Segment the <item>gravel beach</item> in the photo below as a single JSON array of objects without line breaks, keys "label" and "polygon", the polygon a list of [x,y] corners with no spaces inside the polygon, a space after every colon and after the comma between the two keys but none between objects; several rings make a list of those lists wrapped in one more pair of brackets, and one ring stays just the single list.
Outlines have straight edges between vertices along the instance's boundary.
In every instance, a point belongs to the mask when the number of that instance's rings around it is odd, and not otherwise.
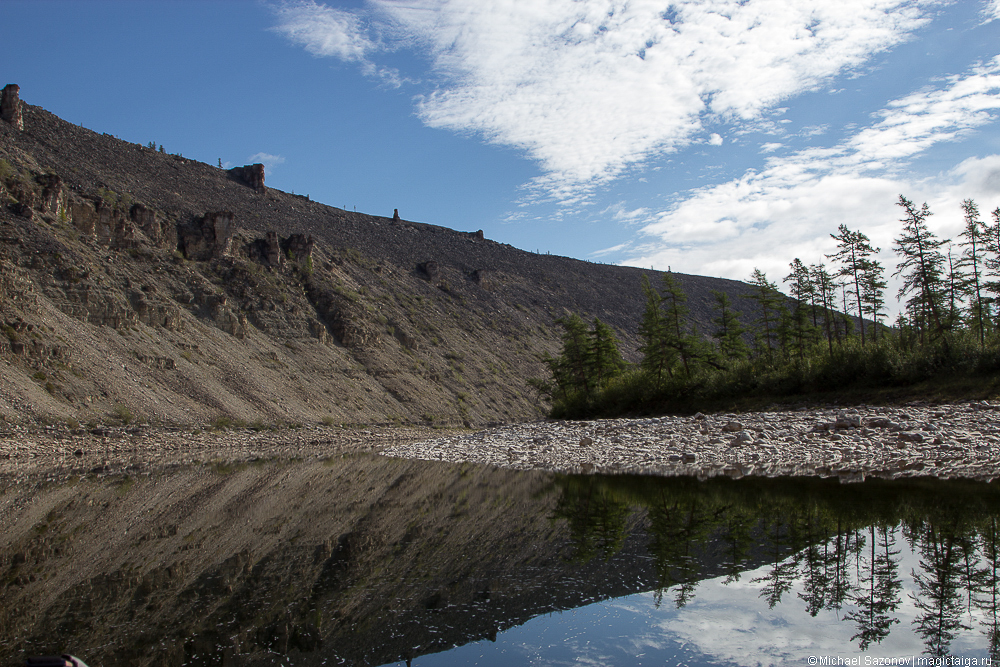
[{"label": "gravel beach", "polygon": [[937,406],[869,407],[783,411],[587,421],[549,421],[512,425],[479,432],[383,447],[382,455],[454,462],[471,462],[518,469],[543,469],[571,473],[647,474],[706,478],[721,475],[737,478],[748,475],[769,476],[837,476],[842,482],[861,481],[868,477],[892,478],[925,476],[990,480],[1000,476],[1000,404],[978,401]]},{"label": "gravel beach", "polygon": [[134,426],[71,431],[64,425],[32,428],[7,425],[0,435],[0,475],[10,478],[41,473],[79,474],[136,470],[197,462],[236,462],[267,458],[321,458],[338,454],[368,452],[391,457],[451,462],[468,462],[522,470],[539,469],[570,473],[684,475],[702,478],[717,476],[836,476],[843,482],[860,481],[868,477],[892,478],[925,476],[990,480],[1000,476],[1000,402],[977,401],[957,404],[784,410],[763,412],[583,421],[542,421],[507,425],[475,432],[442,430],[425,427],[392,427],[346,428],[318,426],[258,432],[243,428],[220,431]]}]

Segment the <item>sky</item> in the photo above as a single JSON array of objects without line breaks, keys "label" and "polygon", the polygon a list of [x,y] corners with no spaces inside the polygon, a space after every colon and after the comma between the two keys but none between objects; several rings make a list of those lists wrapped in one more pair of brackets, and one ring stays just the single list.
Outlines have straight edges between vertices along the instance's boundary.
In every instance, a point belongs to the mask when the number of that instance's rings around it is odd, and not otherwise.
[{"label": "sky", "polygon": [[746,280],[756,267],[780,285],[795,257],[813,265],[834,252],[839,224],[868,235],[891,274],[894,269],[893,239],[901,234],[899,195],[931,207],[930,228],[942,238],[957,238],[963,226],[961,200],[972,197],[985,218],[1000,205],[1000,0],[935,1],[931,0],[575,0],[113,1],[0,0],[4,48],[0,69],[7,82],[20,84],[22,99],[85,127],[210,163],[266,165],[266,184],[337,207],[447,226],[528,250],[595,261]]}]

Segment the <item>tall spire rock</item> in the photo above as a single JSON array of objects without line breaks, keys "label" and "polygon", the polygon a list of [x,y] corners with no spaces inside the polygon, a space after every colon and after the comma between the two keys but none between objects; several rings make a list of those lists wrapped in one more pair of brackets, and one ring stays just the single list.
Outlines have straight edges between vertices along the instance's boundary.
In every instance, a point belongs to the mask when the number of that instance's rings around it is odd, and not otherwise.
[{"label": "tall spire rock", "polygon": [[19,100],[19,86],[16,84],[9,84],[4,87],[0,96],[0,118],[10,123],[19,131],[23,131],[24,127],[20,101]]}]

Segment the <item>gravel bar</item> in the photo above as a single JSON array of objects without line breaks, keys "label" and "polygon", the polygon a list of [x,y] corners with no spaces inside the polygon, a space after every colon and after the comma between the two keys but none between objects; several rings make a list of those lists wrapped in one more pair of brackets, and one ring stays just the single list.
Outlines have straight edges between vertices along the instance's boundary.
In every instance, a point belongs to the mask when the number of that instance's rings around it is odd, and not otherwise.
[{"label": "gravel bar", "polygon": [[746,476],[808,476],[837,477],[843,482],[863,481],[867,477],[892,478],[913,477],[964,478],[988,481],[1000,476],[1000,403],[977,401],[943,405],[910,404],[900,407],[815,408],[734,414],[703,414],[637,419],[610,419],[587,421],[543,421],[503,426],[487,430],[385,446],[380,452],[387,456],[451,462],[469,462],[516,469],[541,469],[570,473],[635,474],[707,478],[722,475],[734,478]]}]

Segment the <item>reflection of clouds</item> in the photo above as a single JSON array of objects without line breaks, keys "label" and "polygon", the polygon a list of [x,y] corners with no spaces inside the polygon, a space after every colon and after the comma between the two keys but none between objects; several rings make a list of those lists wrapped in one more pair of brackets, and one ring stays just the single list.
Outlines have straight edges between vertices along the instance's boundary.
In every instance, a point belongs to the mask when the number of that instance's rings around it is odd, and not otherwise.
[{"label": "reflection of clouds", "polygon": [[[670,601],[672,589],[664,592],[662,604],[657,608],[653,592],[641,593],[536,618],[498,635],[496,643],[478,642],[444,653],[417,658],[418,667],[468,664],[491,665],[527,664],[539,666],[704,664],[709,665],[805,665],[808,656],[873,657],[909,657],[923,654],[923,640],[914,630],[918,611],[911,596],[917,591],[911,572],[920,570],[920,557],[909,550],[907,540],[897,531],[895,548],[900,549],[898,573],[903,582],[898,609],[891,615],[899,620],[885,639],[862,654],[852,637],[859,628],[844,617],[855,607],[846,602],[840,611],[821,609],[814,618],[805,612],[804,577],[800,575],[773,610],[761,596],[761,584],[750,583],[751,579],[767,576],[772,564],[742,573],[740,580],[725,584],[725,576],[698,582],[692,601],[679,610]],[[964,614],[963,621],[973,629],[960,632],[950,646],[952,656],[985,656],[986,640],[981,631],[982,612]],[[856,581],[854,557],[848,561],[851,582]],[[867,568],[867,554],[860,567]]]}]

